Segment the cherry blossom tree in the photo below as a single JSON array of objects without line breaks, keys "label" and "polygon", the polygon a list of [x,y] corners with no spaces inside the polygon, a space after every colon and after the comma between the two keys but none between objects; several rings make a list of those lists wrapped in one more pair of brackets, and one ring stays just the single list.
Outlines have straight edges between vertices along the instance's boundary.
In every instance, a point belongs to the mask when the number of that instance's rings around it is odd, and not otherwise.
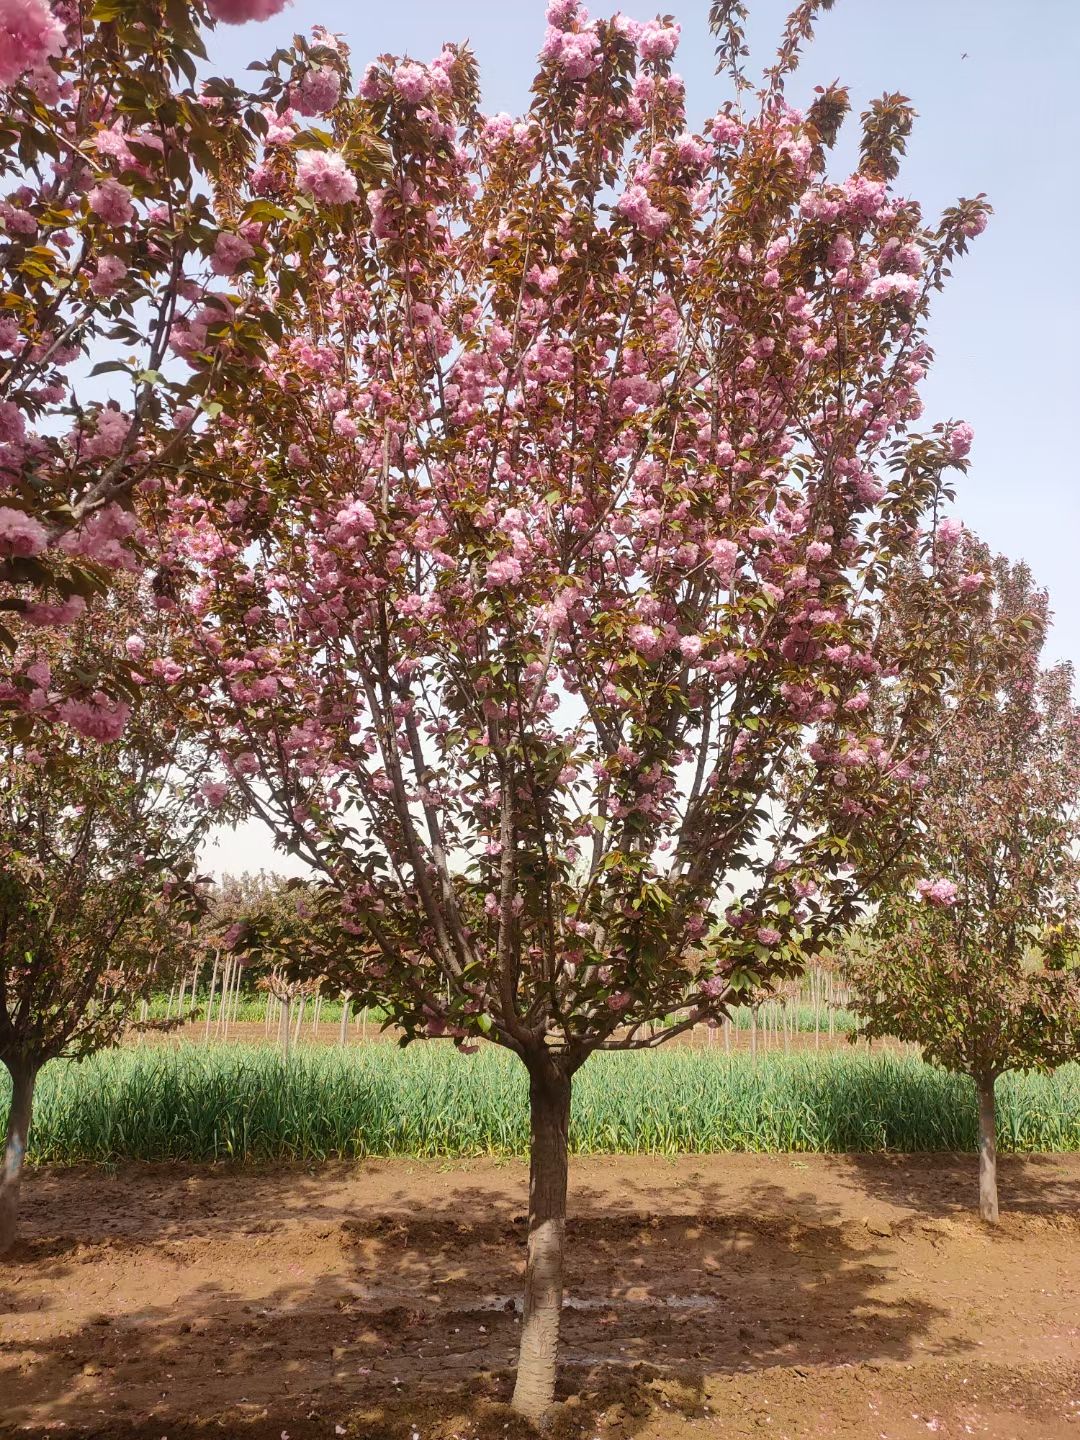
[{"label": "cherry blossom tree", "polygon": [[[561,1299],[571,1078],[596,1050],[653,1048],[757,986],[792,975],[883,883],[908,842],[911,812],[968,613],[980,606],[982,582],[941,564],[927,524],[972,441],[964,423],[916,432],[930,298],[987,217],[983,199],[966,200],[932,223],[895,185],[912,110],[893,95],[866,110],[858,171],[832,179],[826,165],[849,104],[836,84],[799,112],[783,95],[816,10],[801,4],[759,90],[745,84],[693,135],[673,62],[680,30],[672,21],[591,20],[574,0],[553,0],[530,110],[520,117],[480,114],[472,55],[450,45],[430,64],[384,56],[310,134],[276,150],[264,180],[279,209],[263,233],[284,339],[215,426],[211,478],[161,490],[159,590],[172,602],[187,715],[220,754],[222,787],[316,869],[345,934],[331,979],[392,1016],[407,1038],[447,1036],[466,1051],[484,1038],[509,1048],[528,1067],[532,1126],[527,1275],[515,1408],[538,1420],[553,1402]],[[917,625],[883,625],[878,600],[901,570],[921,583]],[[738,13],[713,16],[725,57],[739,58]],[[297,54],[274,61],[288,106]],[[373,155],[384,157],[381,182],[364,178]]]},{"label": "cherry blossom tree", "polygon": [[[214,813],[198,793],[200,760],[169,718],[156,690],[126,720],[122,739],[87,739],[78,728],[60,723],[42,728],[30,742],[7,730],[0,737],[0,1057],[13,1082],[0,1191],[0,1253],[14,1242],[21,1174],[37,1077],[44,1065],[58,1056],[79,1058],[116,1042],[131,1020],[134,1008],[168,974],[180,941],[200,909],[202,887],[194,870],[198,838]],[[39,686],[49,686],[52,667],[97,663],[102,647],[123,643],[128,627],[143,609],[127,582],[97,606],[92,622],[84,616],[63,632],[36,632],[30,669]],[[134,635],[145,656],[149,664],[146,638]]]},{"label": "cherry blossom tree", "polygon": [[1071,667],[1038,668],[1048,621],[1046,594],[1035,589],[1027,567],[991,559],[984,548],[971,559],[995,577],[994,605],[985,620],[986,634],[1004,623],[1027,637],[1024,647],[982,695],[973,686],[969,702],[944,732],[928,767],[918,846],[923,876],[887,898],[847,962],[863,1034],[896,1036],[920,1044],[927,1058],[974,1080],[979,1110],[979,1203],[983,1219],[997,1221],[995,1080],[1010,1070],[1047,1070],[1080,1055],[1080,966],[1077,949],[1080,896],[1080,710],[1074,702]]},{"label": "cherry blossom tree", "polygon": [[[267,317],[254,283],[242,301],[234,294],[238,276],[259,277],[259,224],[240,218],[236,188],[248,182],[267,128],[259,101],[225,80],[195,81],[206,29],[217,22],[266,17],[286,0],[102,0],[91,6],[68,0],[0,0],[0,177],[0,526],[0,610],[41,626],[70,623],[116,571],[139,569],[143,559],[135,498],[164,466],[174,473],[194,446],[218,382],[235,384],[265,340]],[[33,683],[15,666],[0,681],[0,710],[25,713]],[[0,624],[0,653],[14,644],[11,627]]]}]

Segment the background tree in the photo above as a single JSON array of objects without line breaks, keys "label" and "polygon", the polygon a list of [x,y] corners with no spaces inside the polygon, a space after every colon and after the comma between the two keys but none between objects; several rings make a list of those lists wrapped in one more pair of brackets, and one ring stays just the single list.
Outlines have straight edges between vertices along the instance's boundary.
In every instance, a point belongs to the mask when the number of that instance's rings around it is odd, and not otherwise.
[{"label": "background tree", "polygon": [[[0,608],[38,626],[70,623],[116,571],[139,567],[143,549],[133,497],[163,467],[180,471],[219,382],[234,385],[264,341],[266,315],[255,283],[240,302],[232,276],[260,274],[259,225],[238,222],[234,193],[254,168],[267,126],[257,100],[223,79],[195,83],[207,26],[273,14],[285,0],[108,0],[91,6],[42,0],[3,0],[0,4],[0,186],[0,372]],[[0,683],[0,710],[26,712],[33,683],[15,665]],[[13,631],[0,623],[0,649],[14,647]]]},{"label": "background tree", "polygon": [[[0,1058],[11,1076],[12,1092],[0,1189],[0,1252],[14,1241],[20,1179],[31,1119],[35,1081],[42,1067],[56,1057],[79,1058],[116,1042],[131,1019],[134,1007],[168,976],[179,934],[198,916],[202,888],[195,873],[196,842],[211,813],[195,792],[200,763],[151,692],[127,722],[122,740],[89,739],[63,723],[47,727],[31,742],[0,734]],[[128,624],[144,610],[128,587],[97,606],[92,622],[82,618],[61,636],[38,633],[32,668],[40,685],[48,686],[51,661],[92,664],[103,647],[121,643]]]},{"label": "background tree", "polygon": [[[802,114],[783,95],[816,7],[799,7],[761,91],[687,132],[673,22],[587,19],[574,0],[553,0],[531,108],[522,119],[479,114],[473,57],[450,45],[429,65],[383,58],[312,132],[276,149],[266,180],[280,207],[263,234],[286,341],[228,403],[214,434],[213,476],[162,498],[163,583],[186,639],[176,649],[190,712],[220,755],[228,788],[320,873],[352,947],[340,952],[334,978],[417,1037],[488,1038],[516,1053],[529,1070],[532,1137],[527,1276],[515,1407],[535,1420],[552,1404],[561,1293],[571,1077],[595,1050],[654,1048],[758,984],[793,974],[881,883],[906,844],[909,817],[964,616],[979,605],[982,581],[943,566],[922,525],[971,443],[965,424],[915,435],[929,298],[987,214],[982,200],[965,201],[933,225],[893,186],[912,111],[893,95],[866,111],[858,172],[834,181],[825,166],[849,103],[841,86],[824,89]],[[883,627],[876,599],[901,565],[923,578],[917,625]],[[274,60],[286,88],[300,57],[292,51]],[[371,155],[383,156],[381,182],[367,180]]]},{"label": "background tree", "polygon": [[921,820],[920,856],[925,878],[888,897],[847,961],[863,1035],[891,1035],[920,1044],[927,1059],[973,1078],[979,1099],[979,1208],[985,1220],[998,1220],[994,1092],[997,1078],[1010,1070],[1047,1070],[1080,1055],[1080,971],[1076,930],[1080,913],[1080,712],[1073,700],[1071,667],[1038,668],[1048,621],[1047,596],[1034,588],[1029,571],[971,544],[969,562],[993,571],[996,601],[987,625],[1012,620],[1014,631],[1027,630],[1027,643],[988,693],[974,694],[940,739],[928,768]]},{"label": "background tree", "polygon": [[281,1003],[281,1041],[284,1055],[288,1056],[293,1002],[319,993],[325,968],[341,941],[341,931],[326,895],[316,896],[311,881],[263,874],[225,878],[214,901],[215,923],[230,954],[246,965],[255,987]]}]

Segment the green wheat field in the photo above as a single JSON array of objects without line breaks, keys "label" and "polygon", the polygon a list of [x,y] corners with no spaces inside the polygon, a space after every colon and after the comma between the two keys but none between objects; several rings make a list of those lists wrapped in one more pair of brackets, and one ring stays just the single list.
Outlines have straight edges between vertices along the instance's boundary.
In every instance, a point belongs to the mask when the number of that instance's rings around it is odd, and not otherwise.
[{"label": "green wheat field", "polygon": [[[271,1046],[193,1045],[132,1047],[104,1053],[82,1063],[52,1062],[39,1077],[28,1158],[37,1163],[314,1160],[364,1156],[450,1157],[527,1154],[527,1079],[519,1061],[490,1045],[467,1057],[442,1044],[417,1044],[403,1051],[380,1042],[341,1049],[300,1045],[286,1062]],[[976,1146],[976,1105],[971,1083],[922,1062],[916,1054],[840,1051],[748,1057],[675,1048],[665,1053],[595,1055],[575,1077],[570,1145],[578,1153],[965,1151]],[[998,1084],[999,1145],[1003,1151],[1080,1151],[1080,1065],[1070,1065],[1050,1077],[1011,1075]],[[0,1085],[0,1107],[7,1102],[6,1073]]]}]

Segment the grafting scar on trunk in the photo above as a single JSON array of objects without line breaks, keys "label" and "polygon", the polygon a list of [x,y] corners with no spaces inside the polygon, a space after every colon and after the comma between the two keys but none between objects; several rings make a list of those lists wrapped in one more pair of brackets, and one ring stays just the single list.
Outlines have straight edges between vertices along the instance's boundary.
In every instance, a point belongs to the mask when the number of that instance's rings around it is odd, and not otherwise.
[{"label": "grafting scar on trunk", "polygon": [[571,1090],[571,1077],[547,1056],[529,1062],[531,1134],[528,1245],[523,1318],[517,1375],[512,1404],[515,1411],[534,1423],[542,1421],[554,1400],[562,1301],[567,1178],[568,1132]]},{"label": "grafting scar on trunk", "polygon": [[19,1190],[31,1119],[34,1087],[37,1069],[29,1063],[8,1063],[12,1081],[12,1095],[7,1125],[3,1167],[0,1177],[0,1255],[9,1250],[14,1243],[17,1225]]}]

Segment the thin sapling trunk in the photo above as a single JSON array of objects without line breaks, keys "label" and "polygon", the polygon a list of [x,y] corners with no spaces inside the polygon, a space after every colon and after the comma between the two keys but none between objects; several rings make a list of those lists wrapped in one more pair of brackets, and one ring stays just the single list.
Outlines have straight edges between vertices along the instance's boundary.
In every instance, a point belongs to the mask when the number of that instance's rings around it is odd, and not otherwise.
[{"label": "thin sapling trunk", "polygon": [[562,1301],[571,1079],[557,1064],[545,1056],[529,1063],[531,1136],[527,1266],[521,1340],[512,1407],[529,1421],[540,1424],[554,1402]]},{"label": "thin sapling trunk", "polygon": [[3,1169],[0,1173],[0,1255],[9,1251],[15,1241],[22,1171],[28,1140],[37,1068],[31,1064],[7,1062],[12,1082],[12,1095],[7,1125]]},{"label": "thin sapling trunk", "polygon": [[999,1217],[997,1179],[996,1121],[995,1104],[995,1075],[985,1074],[976,1077],[979,1111],[979,1202],[981,1218],[995,1224]]}]

